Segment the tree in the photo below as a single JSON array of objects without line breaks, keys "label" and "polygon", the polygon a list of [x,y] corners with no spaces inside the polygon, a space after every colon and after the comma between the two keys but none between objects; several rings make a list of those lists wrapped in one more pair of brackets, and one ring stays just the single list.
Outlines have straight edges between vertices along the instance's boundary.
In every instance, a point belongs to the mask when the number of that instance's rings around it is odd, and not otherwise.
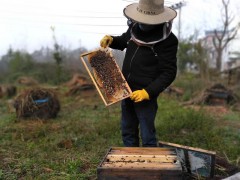
[{"label": "tree", "polygon": [[206,47],[205,49],[201,42],[202,41],[199,41],[195,43],[194,42],[193,47],[194,48],[193,55],[194,61],[197,65],[201,79],[206,80],[208,81],[209,77],[208,66],[208,59],[209,59],[208,57]]},{"label": "tree", "polygon": [[14,52],[12,52],[10,58],[9,65],[10,73],[17,73],[22,72],[28,74],[31,70],[33,66],[34,63],[32,59],[31,55],[30,55],[27,53],[22,52],[18,51]]},{"label": "tree", "polygon": [[235,38],[237,34],[238,26],[235,27],[230,30],[229,29],[232,22],[234,18],[233,16],[229,14],[229,4],[230,0],[222,0],[223,8],[223,26],[221,30],[217,30],[217,29],[214,30],[213,45],[216,52],[216,67],[217,71],[221,71],[222,65],[222,59],[223,51],[232,40],[235,39]]},{"label": "tree", "polygon": [[178,58],[178,66],[180,73],[185,71],[187,67],[190,67],[190,70],[194,70],[198,71],[200,75],[203,79],[207,79],[208,77],[208,60],[207,51],[200,40],[197,40],[197,36],[196,34],[192,36],[189,39],[183,40],[179,43]]},{"label": "tree", "polygon": [[187,66],[193,64],[193,59],[191,55],[192,54],[192,50],[193,46],[191,40],[191,38],[188,38],[190,39],[180,41],[179,43],[178,58],[178,68],[180,73],[184,72],[185,71]]},{"label": "tree", "polygon": [[11,58],[12,58],[13,52],[12,48],[10,47],[7,52],[7,54],[2,56],[0,60],[0,75],[3,75],[4,78],[4,72],[5,74],[8,70],[8,65]]},{"label": "tree", "polygon": [[52,32],[53,32],[54,48],[53,58],[55,59],[57,67],[56,69],[57,83],[58,84],[59,84],[61,79],[62,73],[62,66],[63,60],[61,51],[61,47],[58,43],[55,35],[55,28],[53,27],[51,27]]}]

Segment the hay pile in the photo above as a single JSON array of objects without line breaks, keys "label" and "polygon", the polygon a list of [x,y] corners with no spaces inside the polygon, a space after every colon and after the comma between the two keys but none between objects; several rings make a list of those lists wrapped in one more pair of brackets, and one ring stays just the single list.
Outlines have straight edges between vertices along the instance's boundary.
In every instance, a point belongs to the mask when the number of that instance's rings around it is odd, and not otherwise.
[{"label": "hay pile", "polygon": [[17,87],[13,85],[0,85],[0,98],[5,97],[9,98],[10,97],[15,96],[17,91]]},{"label": "hay pile", "polygon": [[84,75],[76,73],[77,74],[74,74],[71,80],[66,83],[67,86],[70,87],[77,86],[81,86],[86,84],[90,84],[88,82],[88,80]]},{"label": "hay pile", "polygon": [[51,90],[47,89],[35,88],[36,89],[32,89],[24,91],[24,92],[17,96],[14,105],[16,112],[18,118],[27,118],[29,117],[43,119],[55,118],[60,110],[60,103],[56,94]]},{"label": "hay pile", "polygon": [[168,94],[169,95],[175,95],[177,97],[183,96],[184,92],[185,91],[181,88],[171,85],[170,87],[169,85],[169,87],[165,89],[164,93]]},{"label": "hay pile", "polygon": [[238,102],[239,101],[239,97],[235,94],[231,91],[233,90],[228,89],[221,84],[216,84],[211,87],[206,89],[198,96],[197,96],[193,99],[187,102],[183,103],[183,105],[199,104],[214,105],[232,105]]},{"label": "hay pile", "polygon": [[91,90],[95,90],[95,86],[91,83],[90,84],[88,77],[87,79],[84,75],[78,74],[74,74],[71,80],[64,85],[67,85],[69,89],[66,93],[67,96],[72,96],[81,94],[81,92],[85,93],[87,91]]},{"label": "hay pile", "polygon": [[23,76],[21,77],[19,77],[17,81],[18,83],[22,85],[31,86],[38,85],[39,84],[38,81],[31,77],[27,77]]},{"label": "hay pile", "polygon": [[83,85],[77,85],[70,87],[68,92],[66,92],[66,95],[69,96],[79,95],[81,92],[86,93],[86,91],[93,90],[95,90],[95,88],[93,84],[85,84]]}]

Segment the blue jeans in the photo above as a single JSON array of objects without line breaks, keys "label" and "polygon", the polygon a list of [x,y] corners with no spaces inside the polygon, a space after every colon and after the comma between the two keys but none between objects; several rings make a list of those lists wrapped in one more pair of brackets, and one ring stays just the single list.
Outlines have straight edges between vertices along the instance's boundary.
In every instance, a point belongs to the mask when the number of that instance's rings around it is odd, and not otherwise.
[{"label": "blue jeans", "polygon": [[129,99],[130,98],[123,100],[121,104],[122,115],[121,120],[121,126],[122,136],[123,142],[126,147],[139,147],[140,143],[138,142],[140,141],[139,134],[139,128],[140,130],[140,135],[142,142],[142,146],[145,147],[156,147],[157,143],[155,125],[154,123],[158,107],[157,101],[156,97],[155,99],[135,103],[131,100]]}]

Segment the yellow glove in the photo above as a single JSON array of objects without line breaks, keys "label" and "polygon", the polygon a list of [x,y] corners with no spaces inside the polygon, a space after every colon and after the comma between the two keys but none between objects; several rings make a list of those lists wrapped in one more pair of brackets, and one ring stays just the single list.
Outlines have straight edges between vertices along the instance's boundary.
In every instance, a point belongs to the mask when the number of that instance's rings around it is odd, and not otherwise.
[{"label": "yellow glove", "polygon": [[143,90],[137,90],[133,92],[130,96],[131,100],[133,100],[135,102],[139,102],[145,100],[149,100],[150,98],[149,99],[149,94],[147,93],[145,89],[141,89]]},{"label": "yellow glove", "polygon": [[105,48],[111,45],[111,44],[113,40],[113,38],[111,36],[107,35],[106,35],[101,39],[100,44],[100,46],[104,48]]}]

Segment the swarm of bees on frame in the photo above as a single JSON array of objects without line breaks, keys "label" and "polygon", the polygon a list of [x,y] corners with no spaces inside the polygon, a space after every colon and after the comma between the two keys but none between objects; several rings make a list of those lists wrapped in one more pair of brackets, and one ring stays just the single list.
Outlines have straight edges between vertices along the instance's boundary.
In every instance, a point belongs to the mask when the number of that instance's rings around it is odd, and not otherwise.
[{"label": "swarm of bees on frame", "polygon": [[109,101],[115,101],[122,98],[127,96],[130,92],[126,85],[126,81],[121,74],[121,72],[119,69],[117,64],[112,55],[110,51],[101,49],[99,49],[93,53],[89,56],[89,60],[90,64],[93,69],[93,74],[96,81],[99,87],[103,89]]}]

